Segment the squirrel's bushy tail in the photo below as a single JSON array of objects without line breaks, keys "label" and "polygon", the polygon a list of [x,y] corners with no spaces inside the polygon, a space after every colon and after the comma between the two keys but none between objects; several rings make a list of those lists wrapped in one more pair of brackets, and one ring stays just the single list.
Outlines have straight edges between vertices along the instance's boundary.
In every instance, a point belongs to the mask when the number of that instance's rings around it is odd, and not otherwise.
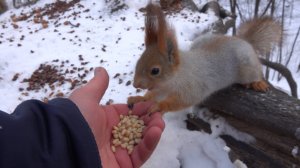
[{"label": "squirrel's bushy tail", "polygon": [[261,54],[265,54],[265,53],[270,51],[273,44],[279,43],[281,39],[282,35],[282,28],[280,24],[272,18],[270,17],[260,17],[262,18],[258,18],[242,23],[238,29],[237,34],[237,36],[245,40],[251,44],[254,48],[256,50]]}]

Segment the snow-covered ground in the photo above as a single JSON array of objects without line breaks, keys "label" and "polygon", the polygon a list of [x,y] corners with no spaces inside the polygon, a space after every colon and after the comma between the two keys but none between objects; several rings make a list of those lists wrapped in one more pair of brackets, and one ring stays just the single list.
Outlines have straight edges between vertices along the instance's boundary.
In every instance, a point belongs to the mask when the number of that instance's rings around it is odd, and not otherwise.
[{"label": "snow-covered ground", "polygon": [[[43,28],[41,24],[35,24],[32,17],[24,21],[13,22],[11,17],[14,13],[17,17],[22,13],[28,14],[35,8],[42,7],[46,4],[56,2],[52,0],[40,0],[36,5],[17,9],[11,9],[0,16],[0,94],[0,109],[9,113],[21,102],[28,99],[36,99],[53,98],[59,93],[63,93],[66,98],[70,93],[70,83],[63,84],[52,89],[47,86],[37,91],[25,91],[29,84],[21,81],[28,77],[42,64],[54,65],[62,71],[70,70],[74,67],[88,69],[100,66],[106,68],[110,76],[110,81],[108,89],[100,104],[104,104],[108,102],[119,103],[126,103],[127,97],[131,95],[143,94],[132,87],[133,74],[136,62],[144,48],[143,42],[144,38],[144,15],[139,9],[145,6],[148,1],[140,0],[127,0],[128,9],[110,13],[110,9],[104,1],[94,0],[83,0],[71,7],[69,11],[60,14],[57,18],[51,19],[44,15],[43,19],[49,22],[47,28]],[[188,131],[185,126],[186,113],[191,110],[175,113],[169,113],[164,116],[166,127],[159,144],[151,157],[142,168],[179,168],[181,164],[186,168],[202,167],[209,168],[218,168],[235,167],[229,159],[226,144],[217,136],[225,132],[246,141],[253,141],[252,137],[236,131],[220,118],[216,120],[208,120],[212,125],[213,134],[196,131]],[[168,20],[175,27],[179,46],[182,50],[187,50],[197,34],[209,26],[216,19],[213,15],[207,14],[194,13],[184,10],[179,13],[168,16]],[[88,71],[83,79],[88,81],[92,76],[92,71]],[[78,73],[66,74],[69,78],[78,78],[79,71],[75,71]],[[285,84],[279,83],[285,90],[289,90]],[[15,81],[11,80],[17,74],[19,74]],[[82,59],[87,63],[82,65]],[[299,72],[295,77],[300,78]],[[65,61],[65,66],[60,65]],[[203,114],[204,109],[198,114]]]}]

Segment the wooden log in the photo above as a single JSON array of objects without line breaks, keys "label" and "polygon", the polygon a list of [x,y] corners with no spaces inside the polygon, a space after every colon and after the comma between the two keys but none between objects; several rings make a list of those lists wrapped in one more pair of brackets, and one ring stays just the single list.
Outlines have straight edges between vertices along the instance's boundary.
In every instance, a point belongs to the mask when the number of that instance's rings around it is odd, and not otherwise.
[{"label": "wooden log", "polygon": [[235,86],[221,91],[213,95],[202,104],[211,109],[216,110],[235,117],[250,124],[255,123],[256,126],[270,131],[274,131],[278,133],[278,135],[287,136],[291,138],[300,140],[300,100],[290,96],[283,92],[271,87],[267,93],[258,92],[238,86]]},{"label": "wooden log", "polygon": [[[295,165],[300,165],[300,157],[295,157],[292,155],[292,151],[295,147],[300,145],[299,140],[278,134],[276,131],[270,131],[256,126],[255,123],[250,124],[240,120],[230,115],[225,114],[221,112],[213,111],[213,112],[218,114],[226,119],[226,120],[230,125],[243,132],[245,132],[251,135],[256,139],[255,143],[251,144],[247,144],[251,150],[254,156],[257,160],[257,162],[249,162],[249,159],[245,159],[248,157],[244,157],[244,161],[249,164],[254,164],[259,163],[260,165],[264,165],[269,164],[268,168],[269,167],[284,167],[281,165],[285,165],[285,167],[292,167]],[[226,142],[228,144],[233,148],[239,148],[241,142],[237,143],[230,139],[222,137]],[[260,159],[259,156],[264,156]]]},{"label": "wooden log", "polygon": [[[238,159],[243,161],[248,167],[261,168],[259,167],[266,168],[264,167],[280,168],[284,168],[286,164],[287,165],[292,165],[287,163],[282,163],[281,158],[277,159],[272,158],[262,151],[253,146],[255,144],[248,144],[244,142],[237,140],[232,137],[228,135],[221,135],[220,137],[225,141],[227,146],[231,149],[229,153],[229,156],[232,162],[233,162]],[[202,131],[206,132],[210,134],[211,133],[211,129],[208,123],[199,118],[191,117],[189,114],[186,122],[187,124],[187,128],[190,130],[195,130]]]},{"label": "wooden log", "polygon": [[[239,130],[247,133],[251,135],[256,139],[255,143],[249,144],[239,141],[227,135],[222,135],[221,138],[223,138],[229,147],[238,155],[240,159],[246,163],[248,167],[300,167],[300,159],[299,152],[295,155],[292,154],[292,150],[296,147],[300,147],[300,135],[299,131],[300,127],[300,100],[292,97],[272,87],[267,93],[255,92],[255,91],[238,86],[234,86],[218,92],[213,95],[201,105],[210,109],[210,111],[222,117],[224,117],[229,124]],[[187,121],[189,129],[192,125],[209,133],[207,123],[194,118],[189,118]]]},{"label": "wooden log", "polygon": [[221,135],[221,137],[235,154],[239,158],[236,158],[242,161],[246,164],[248,168],[290,168],[294,166],[295,164],[287,162],[283,159],[281,158],[277,159],[270,157],[267,153],[256,148],[256,147],[237,140],[230,136],[226,135]]}]

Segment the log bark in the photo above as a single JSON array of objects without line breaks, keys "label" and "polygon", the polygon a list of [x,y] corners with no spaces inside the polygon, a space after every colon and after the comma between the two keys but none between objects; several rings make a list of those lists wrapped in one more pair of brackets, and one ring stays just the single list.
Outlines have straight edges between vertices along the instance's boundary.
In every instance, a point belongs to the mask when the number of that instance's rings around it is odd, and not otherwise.
[{"label": "log bark", "polygon": [[[239,141],[227,135],[223,135],[221,136],[229,147],[238,155],[240,159],[246,163],[248,167],[299,167],[300,163],[300,157],[299,152],[292,155],[292,150],[300,146],[300,100],[290,96],[272,87],[267,93],[255,92],[255,91],[238,86],[234,86],[218,92],[213,95],[201,105],[210,109],[210,111],[220,116],[225,118],[227,122],[238,130],[245,132],[255,137],[256,141],[255,143],[249,144]],[[200,119],[190,118],[188,120],[188,128],[196,127],[198,129],[202,129],[207,132],[210,132],[206,123]]]},{"label": "log bark", "polygon": [[226,114],[234,116],[238,119],[244,120],[249,123],[255,123],[256,126],[272,131],[276,131],[279,134],[300,140],[300,100],[292,97],[283,92],[276,89],[272,88],[266,93],[258,92],[238,86],[223,90],[213,95],[206,101],[204,103],[205,106],[216,110],[221,111]]}]

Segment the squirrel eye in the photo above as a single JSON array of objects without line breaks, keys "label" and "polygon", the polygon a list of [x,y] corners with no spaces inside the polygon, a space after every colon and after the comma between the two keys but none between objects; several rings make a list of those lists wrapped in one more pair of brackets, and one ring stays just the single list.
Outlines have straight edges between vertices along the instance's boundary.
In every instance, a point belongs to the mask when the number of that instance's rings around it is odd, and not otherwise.
[{"label": "squirrel eye", "polygon": [[155,75],[154,76],[159,74],[160,70],[159,68],[155,67],[156,68],[152,68],[151,71],[151,75]]}]

